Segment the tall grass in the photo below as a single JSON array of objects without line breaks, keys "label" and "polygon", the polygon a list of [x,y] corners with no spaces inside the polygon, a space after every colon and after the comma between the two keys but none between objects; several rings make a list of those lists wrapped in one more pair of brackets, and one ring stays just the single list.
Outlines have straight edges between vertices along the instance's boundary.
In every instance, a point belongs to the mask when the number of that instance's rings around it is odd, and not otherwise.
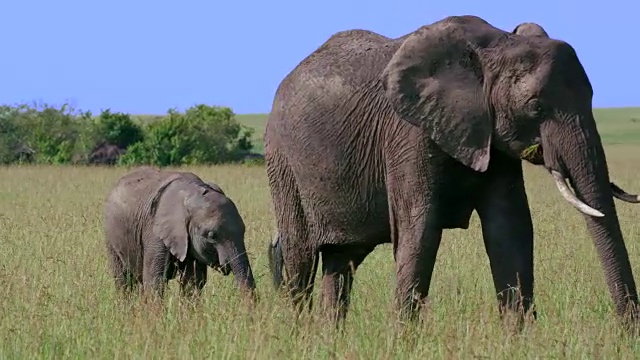
[{"label": "tall grass", "polygon": [[[264,167],[225,166],[188,168],[206,179],[218,183],[236,203],[247,225],[246,240],[261,300],[253,312],[240,301],[231,279],[210,271],[209,281],[199,301],[190,302],[179,299],[177,284],[171,283],[163,307],[119,299],[109,274],[102,230],[103,202],[107,190],[126,169],[55,167],[11,167],[0,169],[0,358],[117,358],[221,359],[324,358],[356,359],[523,358],[632,358],[640,355],[640,341],[625,335],[618,326],[601,268],[582,218],[557,192],[552,179],[542,169],[527,165],[525,171],[535,230],[536,301],[540,319],[518,336],[504,331],[499,321],[489,267],[476,215],[469,230],[453,230],[445,232],[436,265],[425,322],[402,328],[395,323],[393,313],[394,266],[390,245],[381,246],[368,257],[356,275],[352,303],[343,336],[333,333],[315,311],[296,321],[290,305],[272,290],[267,267],[266,246],[275,229]],[[640,191],[640,146],[607,146],[611,176],[618,184],[632,191]],[[617,202],[620,220],[637,280],[640,273],[640,206]]]}]

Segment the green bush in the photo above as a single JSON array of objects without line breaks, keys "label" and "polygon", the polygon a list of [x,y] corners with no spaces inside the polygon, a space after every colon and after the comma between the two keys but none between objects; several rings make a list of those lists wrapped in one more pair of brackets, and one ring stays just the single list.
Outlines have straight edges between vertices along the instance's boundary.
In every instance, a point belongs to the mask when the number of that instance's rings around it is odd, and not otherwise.
[{"label": "green bush", "polygon": [[0,164],[8,164],[23,161],[27,159],[20,159],[22,151],[20,151],[23,146],[20,136],[20,129],[15,120],[15,109],[9,106],[0,106]]},{"label": "green bush", "polygon": [[[5,164],[24,162],[55,164],[95,162],[105,154],[105,149],[111,149],[109,155],[113,161],[119,156],[118,163],[125,165],[137,165],[176,166],[190,164],[215,164],[240,161],[253,147],[250,141],[253,130],[238,123],[232,110],[226,107],[196,105],[181,113],[172,109],[165,116],[153,118],[141,125],[128,114],[104,110],[96,118],[89,112],[76,111],[66,104],[59,108],[48,105],[32,105],[22,104],[15,106],[0,106],[0,163]],[[113,152],[113,145],[121,150]],[[124,155],[119,155],[124,150]]]},{"label": "green bush", "polygon": [[100,115],[96,118],[95,124],[96,146],[102,143],[105,143],[117,146],[118,148],[125,149],[134,144],[143,140],[143,131],[141,127],[132,120],[129,114],[121,113],[113,113],[108,109],[102,111]]},{"label": "green bush", "polygon": [[159,166],[172,166],[202,164],[215,164],[228,162],[239,161],[243,155],[251,150],[252,146],[250,139],[253,129],[245,127],[238,123],[232,110],[226,107],[209,106],[200,104],[190,108],[181,113],[173,109],[168,111],[167,115],[162,119],[149,123],[146,128],[144,140],[131,146],[124,155],[120,158],[119,163],[125,165],[136,165],[145,164]]},{"label": "green bush", "polygon": [[[82,127],[87,118],[87,113],[75,112],[73,108],[67,104],[63,105],[60,109],[46,104],[37,104],[31,105],[21,104],[17,106],[3,106],[0,110],[2,120],[0,142],[2,162],[30,161],[47,164],[58,164],[69,163],[79,153],[79,134],[83,131]],[[30,155],[26,160],[25,155]]]}]

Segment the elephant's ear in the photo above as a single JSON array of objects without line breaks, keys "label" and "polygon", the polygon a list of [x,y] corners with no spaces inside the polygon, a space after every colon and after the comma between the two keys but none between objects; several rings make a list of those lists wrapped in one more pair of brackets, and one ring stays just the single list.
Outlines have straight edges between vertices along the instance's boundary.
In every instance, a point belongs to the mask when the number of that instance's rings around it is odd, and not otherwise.
[{"label": "elephant's ear", "polygon": [[543,27],[536,23],[530,22],[525,22],[516,26],[512,32],[514,34],[525,36],[538,36],[546,38],[550,38],[548,34]]},{"label": "elephant's ear", "polygon": [[[469,26],[479,27],[480,30],[495,29],[483,21],[461,17],[448,22],[440,22],[419,29],[406,38],[387,65],[382,74],[383,85],[387,96],[393,107],[400,117],[410,123],[423,128],[442,150],[465,165],[482,173],[488,168],[493,124],[485,99],[485,94],[483,88],[484,78],[477,45],[469,40],[475,32]],[[488,39],[485,33],[480,33],[484,40]]]},{"label": "elephant's ear", "polygon": [[226,196],[224,192],[219,185],[216,184],[212,182],[204,182],[215,191],[221,194]]},{"label": "elephant's ear", "polygon": [[185,198],[179,187],[170,185],[175,184],[179,176],[174,176],[162,184],[154,196],[152,203],[152,208],[151,217],[153,224],[153,232],[155,237],[161,240],[174,257],[183,262],[187,255],[189,238],[188,231],[188,216],[184,202]]}]

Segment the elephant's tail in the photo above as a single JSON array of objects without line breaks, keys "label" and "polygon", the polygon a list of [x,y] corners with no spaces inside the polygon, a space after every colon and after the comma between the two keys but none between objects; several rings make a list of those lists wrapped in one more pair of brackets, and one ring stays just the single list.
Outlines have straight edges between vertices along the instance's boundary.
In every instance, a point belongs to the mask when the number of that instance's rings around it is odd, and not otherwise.
[{"label": "elephant's tail", "polygon": [[282,286],[283,282],[283,265],[284,261],[282,253],[282,247],[278,232],[273,239],[269,244],[268,255],[269,266],[274,286],[278,289]]}]

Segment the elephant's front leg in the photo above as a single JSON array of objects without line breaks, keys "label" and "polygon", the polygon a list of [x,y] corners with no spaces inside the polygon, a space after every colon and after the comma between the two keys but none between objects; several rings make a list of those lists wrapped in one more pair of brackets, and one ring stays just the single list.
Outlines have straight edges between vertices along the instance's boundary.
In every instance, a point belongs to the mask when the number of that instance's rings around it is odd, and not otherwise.
[{"label": "elephant's front leg", "polygon": [[143,258],[143,287],[145,294],[149,295],[154,294],[160,297],[164,296],[164,292],[168,279],[170,267],[170,263],[172,256],[168,250],[161,244],[153,244],[145,247]]},{"label": "elephant's front leg", "polygon": [[[507,311],[515,311],[520,325],[532,307],[534,278],[533,269],[533,227],[523,178],[522,165],[519,160],[499,159],[495,156],[486,174],[487,180],[476,207],[481,222],[486,251],[488,255],[499,304],[500,315],[503,319]],[[535,320],[536,314],[534,310],[532,314]]]},{"label": "elephant's front leg", "polygon": [[400,219],[392,219],[397,227],[397,234],[393,234],[394,255],[396,263],[396,275],[397,279],[396,292],[396,301],[400,308],[400,318],[413,320],[426,301],[429,290],[437,254],[440,244],[442,233],[442,229],[436,225],[434,220],[433,208],[423,203],[417,203],[406,213],[394,214]]},{"label": "elephant's front leg", "polygon": [[184,296],[198,296],[202,290],[207,281],[207,265],[196,260],[187,258],[185,261],[186,262],[185,267],[180,279],[181,293]]}]

